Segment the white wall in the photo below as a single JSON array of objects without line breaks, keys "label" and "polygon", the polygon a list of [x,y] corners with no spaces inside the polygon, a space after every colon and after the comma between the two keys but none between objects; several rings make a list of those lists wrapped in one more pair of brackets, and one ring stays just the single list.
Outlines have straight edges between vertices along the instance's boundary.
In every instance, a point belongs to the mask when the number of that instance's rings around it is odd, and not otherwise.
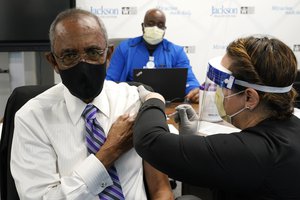
[{"label": "white wall", "polygon": [[35,52],[14,52],[10,53],[2,52],[0,55],[0,68],[5,69],[9,69],[9,73],[1,74],[0,72],[0,118],[4,115],[5,106],[8,98],[14,88],[19,86],[28,85],[32,85],[36,84],[36,73]]},{"label": "white wall", "polygon": [[[294,52],[300,63],[300,27],[298,26],[300,19],[300,0],[247,0],[173,0],[114,0],[110,1],[98,0],[76,0],[77,7],[91,11],[98,15],[105,23],[110,38],[119,37],[134,37],[142,34],[141,25],[146,10],[154,7],[158,7],[166,13],[167,19],[167,28],[165,37],[173,42],[186,47],[187,54],[190,59],[193,70],[200,82],[204,81],[206,72],[207,62],[212,57],[224,54],[227,44],[234,39],[240,36],[257,33],[274,35],[285,42]],[[14,85],[35,84],[36,80],[35,67],[34,52],[22,52],[22,56],[19,69],[13,71],[10,75],[4,74],[0,74],[0,117],[3,116],[5,104],[10,93]],[[8,68],[11,58],[8,53],[0,53],[0,68]],[[55,75],[55,83],[60,81],[59,76]]]},{"label": "white wall", "polygon": [[105,23],[110,38],[125,38],[138,36],[142,34],[141,25],[145,13],[148,9],[156,7],[161,9],[165,12],[167,19],[166,24],[167,28],[165,37],[173,42],[186,47],[194,72],[201,83],[204,80],[207,66],[207,62],[210,58],[224,54],[228,43],[238,37],[253,34],[270,34],[282,40],[294,51],[299,62],[300,60],[300,27],[298,26],[300,19],[300,0],[222,0],[136,0],[114,0],[110,1],[98,0],[76,0],[76,6],[91,11],[100,17]]}]

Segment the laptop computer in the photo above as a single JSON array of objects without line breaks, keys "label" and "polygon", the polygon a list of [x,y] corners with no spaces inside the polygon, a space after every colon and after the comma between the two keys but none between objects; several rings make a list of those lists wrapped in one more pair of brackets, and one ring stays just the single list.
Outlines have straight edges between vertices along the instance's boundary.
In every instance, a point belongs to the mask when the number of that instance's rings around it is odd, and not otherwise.
[{"label": "laptop computer", "polygon": [[154,91],[159,93],[164,97],[166,101],[173,102],[182,102],[184,101],[186,85],[187,77],[187,68],[157,68],[155,69],[134,69],[133,72],[133,81],[142,83],[148,85],[152,87]]}]

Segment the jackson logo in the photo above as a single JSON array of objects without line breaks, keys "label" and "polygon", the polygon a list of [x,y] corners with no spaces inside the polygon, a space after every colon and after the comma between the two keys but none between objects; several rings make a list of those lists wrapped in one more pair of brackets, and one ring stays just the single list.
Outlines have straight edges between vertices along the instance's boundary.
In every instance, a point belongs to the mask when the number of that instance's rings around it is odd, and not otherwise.
[{"label": "jackson logo", "polygon": [[194,46],[184,46],[184,51],[188,54],[194,54],[196,51],[196,47]]},{"label": "jackson logo", "polygon": [[235,17],[238,13],[238,8],[234,7],[226,7],[223,5],[219,6],[212,6],[211,11],[211,16],[220,17]]},{"label": "jackson logo", "polygon": [[121,8],[122,12],[122,15],[137,15],[137,7],[123,7]]},{"label": "jackson logo", "polygon": [[243,6],[240,8],[240,14],[254,14],[255,12],[255,7],[251,7]]},{"label": "jackson logo", "polygon": [[293,51],[296,52],[300,52],[300,44],[294,44],[293,47]]},{"label": "jackson logo", "polygon": [[106,17],[117,17],[115,16],[119,15],[119,9],[117,8],[107,8],[102,6],[100,7],[95,7],[91,6],[90,9],[91,12],[99,16]]}]

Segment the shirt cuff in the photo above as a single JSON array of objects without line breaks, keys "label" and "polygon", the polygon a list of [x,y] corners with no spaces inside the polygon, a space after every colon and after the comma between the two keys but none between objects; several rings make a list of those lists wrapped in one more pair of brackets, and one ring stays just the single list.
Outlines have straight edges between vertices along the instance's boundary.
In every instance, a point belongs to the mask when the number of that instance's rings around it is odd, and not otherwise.
[{"label": "shirt cuff", "polygon": [[102,192],[105,188],[111,185],[113,185],[113,182],[111,178],[103,164],[96,158],[94,154],[90,154],[83,162],[75,171],[83,180],[87,186],[90,191],[95,195],[97,195]]}]

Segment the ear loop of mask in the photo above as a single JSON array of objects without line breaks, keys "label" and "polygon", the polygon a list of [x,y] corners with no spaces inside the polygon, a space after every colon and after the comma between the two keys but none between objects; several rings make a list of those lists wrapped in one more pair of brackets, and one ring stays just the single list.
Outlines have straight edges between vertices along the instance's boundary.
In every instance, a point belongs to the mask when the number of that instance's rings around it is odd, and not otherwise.
[{"label": "ear loop of mask", "polygon": [[232,97],[242,93],[246,91],[245,90],[241,90],[243,91],[240,91],[236,93],[231,94],[227,96],[224,96],[224,99]]},{"label": "ear loop of mask", "polygon": [[[237,115],[244,111],[245,110],[250,108],[246,106],[245,107],[234,113],[230,115],[227,115],[226,113],[226,117],[229,123],[232,123],[232,118]],[[230,95],[229,95],[225,97],[224,98],[224,99],[232,97],[242,93],[246,91],[244,90],[241,91]]]},{"label": "ear loop of mask", "polygon": [[218,109],[219,113],[220,116],[226,121],[230,123],[232,123],[232,118],[242,112],[246,109],[250,109],[247,107],[245,107],[235,113],[231,115],[228,115],[225,110],[224,107],[224,101],[227,97],[228,98],[235,96],[244,92],[246,91],[244,90],[240,91],[236,93],[229,95],[225,97],[223,93],[222,88],[218,87],[217,86],[216,97],[216,105]]}]

